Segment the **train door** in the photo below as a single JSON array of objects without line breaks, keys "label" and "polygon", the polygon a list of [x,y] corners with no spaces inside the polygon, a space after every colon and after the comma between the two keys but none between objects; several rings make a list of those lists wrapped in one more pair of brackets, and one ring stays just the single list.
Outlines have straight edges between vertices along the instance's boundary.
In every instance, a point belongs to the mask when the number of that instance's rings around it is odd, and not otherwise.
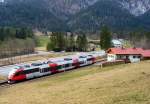
[{"label": "train door", "polygon": [[94,58],[92,57],[88,57],[87,60],[87,64],[89,65],[94,63]]},{"label": "train door", "polygon": [[66,61],[65,65],[64,63],[65,70],[69,70],[75,68],[75,66],[73,66],[73,61],[72,60],[70,61]]},{"label": "train door", "polygon": [[41,76],[51,74],[51,70],[49,66],[50,65],[44,65],[40,67],[39,76]]},{"label": "train door", "polygon": [[77,59],[73,61],[73,64],[74,68],[78,68],[80,66],[79,59],[78,61]]},{"label": "train door", "polygon": [[81,60],[80,58],[79,64],[80,62],[80,66],[84,66],[87,65],[87,59],[86,58],[82,58]]},{"label": "train door", "polygon": [[43,67],[45,68],[41,68],[40,71],[40,75],[42,76],[51,74],[50,67]]}]

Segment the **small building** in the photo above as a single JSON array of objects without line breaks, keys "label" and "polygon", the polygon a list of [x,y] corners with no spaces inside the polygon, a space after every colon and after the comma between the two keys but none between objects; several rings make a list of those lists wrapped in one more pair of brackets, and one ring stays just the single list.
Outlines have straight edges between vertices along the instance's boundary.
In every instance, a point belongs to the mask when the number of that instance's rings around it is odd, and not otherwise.
[{"label": "small building", "polygon": [[145,51],[141,48],[111,48],[107,50],[107,61],[112,61],[121,60],[125,60],[127,62],[138,62],[142,59],[144,52]]},{"label": "small building", "polygon": [[123,47],[123,43],[118,39],[113,39],[111,42],[113,47],[118,48],[119,48]]}]

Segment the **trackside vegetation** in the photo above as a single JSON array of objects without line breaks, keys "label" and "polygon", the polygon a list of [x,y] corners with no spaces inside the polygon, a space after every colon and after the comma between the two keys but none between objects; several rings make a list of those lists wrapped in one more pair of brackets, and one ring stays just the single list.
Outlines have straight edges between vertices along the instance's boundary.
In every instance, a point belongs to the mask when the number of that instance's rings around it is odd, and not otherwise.
[{"label": "trackside vegetation", "polygon": [[27,28],[23,28],[7,27],[0,27],[0,58],[4,58],[20,55],[24,54],[28,54],[34,52],[35,45],[34,34],[32,30],[33,29]]},{"label": "trackside vegetation", "polygon": [[34,52],[35,45],[35,41],[34,43],[33,39],[29,38],[24,39],[20,39],[14,38],[16,39],[8,39],[4,41],[0,44],[0,58],[4,58],[14,56],[20,55],[27,54]]}]

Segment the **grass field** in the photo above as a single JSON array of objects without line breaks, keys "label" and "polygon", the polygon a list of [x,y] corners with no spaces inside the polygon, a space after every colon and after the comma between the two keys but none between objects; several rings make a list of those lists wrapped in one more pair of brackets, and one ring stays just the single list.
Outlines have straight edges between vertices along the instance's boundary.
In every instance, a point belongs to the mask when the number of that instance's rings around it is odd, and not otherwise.
[{"label": "grass field", "polygon": [[67,71],[69,72],[62,73],[55,75],[45,77],[17,84],[7,88],[0,88],[0,104],[12,104],[150,104],[150,61],[147,61],[139,63],[122,65],[120,65],[111,67],[101,68],[97,66],[91,66],[83,68],[79,70]]},{"label": "grass field", "polygon": [[49,41],[49,37],[47,36],[37,36],[37,45],[36,50],[42,50],[46,51],[46,47]]},{"label": "grass field", "polygon": [[5,77],[1,76],[0,77],[0,81],[5,79]]}]

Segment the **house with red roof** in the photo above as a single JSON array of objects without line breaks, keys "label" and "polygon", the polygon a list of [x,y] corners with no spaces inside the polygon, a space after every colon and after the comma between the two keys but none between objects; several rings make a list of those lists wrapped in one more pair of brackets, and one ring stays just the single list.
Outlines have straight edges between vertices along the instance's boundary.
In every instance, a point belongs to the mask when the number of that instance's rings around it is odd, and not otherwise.
[{"label": "house with red roof", "polygon": [[150,50],[144,50],[142,53],[142,57],[145,59],[150,59]]},{"label": "house with red roof", "polygon": [[142,59],[144,59],[142,58],[146,59],[150,58],[150,50],[145,50],[141,48],[111,48],[107,50],[107,61],[112,61],[121,60],[125,60],[127,62],[138,62]]}]

